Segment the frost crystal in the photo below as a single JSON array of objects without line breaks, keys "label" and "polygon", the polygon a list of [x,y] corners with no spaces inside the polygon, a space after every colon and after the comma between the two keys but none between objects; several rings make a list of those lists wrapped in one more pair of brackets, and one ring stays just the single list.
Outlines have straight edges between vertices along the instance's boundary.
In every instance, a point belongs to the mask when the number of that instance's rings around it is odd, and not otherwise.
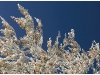
[{"label": "frost crystal", "polygon": [[[19,40],[17,37],[15,31],[12,26],[8,23],[6,21],[3,17],[0,16],[2,23],[5,28],[6,29],[1,29],[0,32],[4,34],[4,36],[0,36],[0,73],[3,74],[63,74],[61,73],[70,74],[82,74],[87,73],[90,69],[90,68],[92,69],[94,74],[100,74],[100,52],[99,43],[95,43],[97,42],[94,40],[91,47],[87,53],[83,48],[82,50],[80,46],[75,40],[75,33],[74,29],[71,29],[71,32],[68,32],[68,38],[66,32],[65,34],[65,38],[63,39],[63,43],[59,43],[59,38],[61,37],[60,30],[53,46],[51,36],[47,42],[47,50],[45,50],[42,48],[43,40],[43,29],[42,31],[43,26],[40,19],[34,17],[38,24],[35,28],[34,22],[32,18],[26,9],[19,4],[18,3],[18,8],[22,15],[23,13],[24,17],[18,18],[11,16],[11,17],[20,27],[26,31],[26,35],[22,37]],[[96,66],[94,66],[94,62],[96,61]],[[66,46],[68,50],[65,50]],[[31,57],[28,56],[31,55]]]}]

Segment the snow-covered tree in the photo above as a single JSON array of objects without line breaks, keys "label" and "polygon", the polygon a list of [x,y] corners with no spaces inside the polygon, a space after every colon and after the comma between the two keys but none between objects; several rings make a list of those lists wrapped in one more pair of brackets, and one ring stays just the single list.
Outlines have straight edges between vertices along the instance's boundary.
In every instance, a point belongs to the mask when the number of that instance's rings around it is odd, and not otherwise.
[{"label": "snow-covered tree", "polygon": [[[26,9],[19,4],[18,3],[18,8],[22,15],[23,13],[24,17],[18,18],[11,16],[12,19],[17,22],[17,23],[20,27],[26,31],[26,35],[19,39],[17,38],[16,33],[12,26],[2,17],[0,16],[2,23],[5,28],[6,29],[1,29],[0,32],[4,34],[4,36],[0,36],[0,73],[3,74],[63,74],[82,74],[87,73],[90,69],[90,68],[92,69],[94,74],[100,74],[100,52],[99,43],[96,43],[95,39],[92,44],[92,45],[88,51],[83,50],[77,42],[76,40],[75,42],[75,32],[73,28],[69,33],[68,31],[68,38],[66,32],[65,34],[65,38],[63,39],[63,43],[61,43],[60,44],[59,39],[61,36],[59,31],[54,44],[52,44],[52,40],[51,36],[47,42],[47,50],[45,50],[42,48],[43,40],[43,29],[42,31],[43,26],[40,19],[39,19],[35,17],[34,18],[38,24],[39,25],[35,27],[34,22],[32,18]],[[96,61],[96,66],[94,66],[94,61]],[[67,46],[68,50],[64,50]],[[32,55],[30,58],[28,55],[28,54]]]}]

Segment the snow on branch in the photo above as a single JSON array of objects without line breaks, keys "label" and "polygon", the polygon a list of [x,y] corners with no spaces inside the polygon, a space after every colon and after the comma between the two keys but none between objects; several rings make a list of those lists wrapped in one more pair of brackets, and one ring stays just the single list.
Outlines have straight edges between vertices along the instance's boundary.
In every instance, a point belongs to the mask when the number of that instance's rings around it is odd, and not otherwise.
[{"label": "snow on branch", "polygon": [[[22,15],[23,13],[24,17],[17,18],[13,16],[11,16],[11,17],[20,27],[26,31],[26,35],[22,37],[19,40],[17,37],[15,31],[11,25],[2,17],[0,15],[0,17],[2,21],[3,27],[5,27],[5,29],[1,29],[0,32],[4,34],[4,36],[0,36],[0,73],[3,74],[83,74],[87,73],[90,69],[91,68],[94,74],[100,74],[100,50],[99,43],[98,43],[95,41],[92,42],[92,46],[90,47],[88,51],[86,51],[80,47],[80,46],[75,39],[75,32],[73,28],[69,33],[68,31],[68,36],[65,32],[63,43],[61,43],[60,44],[59,39],[61,36],[60,31],[58,31],[58,34],[55,41],[54,46],[52,43],[52,38],[50,37],[48,41],[47,39],[47,50],[45,50],[42,48],[43,40],[43,25],[40,19],[39,19],[35,17],[34,18],[36,21],[38,25],[35,27],[34,22],[31,16],[25,8],[19,4],[18,3],[18,8]],[[96,59],[96,67],[94,66],[94,62]],[[64,49],[67,48],[68,50]]]}]

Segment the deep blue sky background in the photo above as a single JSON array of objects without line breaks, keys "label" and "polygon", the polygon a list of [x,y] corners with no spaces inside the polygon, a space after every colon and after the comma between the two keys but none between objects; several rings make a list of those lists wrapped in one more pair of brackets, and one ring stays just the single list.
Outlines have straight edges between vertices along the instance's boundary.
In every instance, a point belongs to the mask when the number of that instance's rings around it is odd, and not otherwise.
[{"label": "deep blue sky background", "polygon": [[[69,2],[70,1],[62,2],[33,2],[35,1],[27,2],[21,2],[14,1],[16,2],[0,2],[0,15],[6,19],[11,26],[13,26],[17,34],[18,38],[23,36],[25,35],[25,31],[20,28],[15,21],[14,21],[9,17],[11,16],[20,17],[24,17],[20,13],[17,6],[18,3],[25,7],[29,12],[30,14],[33,18],[36,17],[40,19],[41,19],[43,26],[43,34],[44,38],[43,49],[47,50],[46,44],[49,37],[51,37],[53,41],[52,43],[53,45],[55,40],[58,33],[59,29],[61,33],[62,38],[61,36],[60,40],[61,44],[64,37],[64,33],[66,32],[67,33],[73,28],[75,31],[76,38],[75,39],[80,45],[81,47],[87,51],[90,47],[93,40],[97,40],[95,41],[100,42],[100,10],[100,2]],[[0,29],[3,28],[0,24]],[[35,27],[37,25],[36,21],[35,23]]]}]

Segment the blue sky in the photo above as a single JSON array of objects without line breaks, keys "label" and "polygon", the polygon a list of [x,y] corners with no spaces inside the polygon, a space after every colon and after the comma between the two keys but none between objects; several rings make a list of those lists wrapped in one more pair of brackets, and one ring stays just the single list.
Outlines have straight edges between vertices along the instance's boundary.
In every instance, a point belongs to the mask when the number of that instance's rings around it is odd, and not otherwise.
[{"label": "blue sky", "polygon": [[[62,38],[61,36],[60,40],[61,44],[64,37],[64,33],[68,33],[71,29],[74,29],[75,31],[75,36],[76,34],[75,40],[79,43],[81,47],[87,51],[90,47],[93,40],[96,40],[96,42],[100,42],[100,24],[100,2],[87,2],[89,1],[84,2],[80,1],[82,2],[75,1],[77,2],[69,2],[71,1],[61,2],[61,1],[59,2],[55,1],[57,2],[52,1],[54,2],[38,2],[32,1],[20,2],[22,1],[16,2],[18,1],[10,2],[2,2],[4,1],[0,2],[0,15],[5,18],[12,27],[14,27],[15,30],[18,37],[18,38],[23,36],[25,35],[25,31],[18,26],[16,22],[11,19],[10,16],[20,17],[24,17],[20,13],[17,6],[18,3],[25,7],[29,12],[30,14],[33,18],[36,17],[40,19],[41,19],[43,26],[43,34],[44,38],[43,49],[47,50],[46,44],[49,37],[51,37],[53,41],[52,43],[53,45],[55,40],[59,30],[60,30]],[[0,29],[3,28],[1,24],[0,26]],[[37,25],[36,21],[35,23],[35,27]]]}]

